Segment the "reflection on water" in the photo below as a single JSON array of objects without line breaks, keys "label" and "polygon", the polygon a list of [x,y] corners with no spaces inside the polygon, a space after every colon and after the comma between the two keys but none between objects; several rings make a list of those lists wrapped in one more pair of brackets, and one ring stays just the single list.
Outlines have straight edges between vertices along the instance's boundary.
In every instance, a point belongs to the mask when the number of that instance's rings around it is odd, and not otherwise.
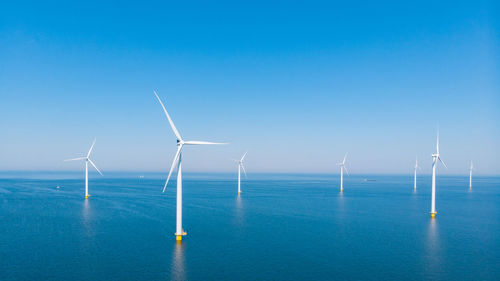
[{"label": "reflection on water", "polygon": [[239,225],[243,225],[244,223],[244,213],[243,204],[241,196],[237,196],[236,199],[236,206],[235,213],[236,223]]},{"label": "reflection on water", "polygon": [[93,236],[94,234],[94,232],[91,223],[91,207],[90,200],[84,200],[82,212],[82,224],[86,235],[89,236]]},{"label": "reflection on water", "polygon": [[185,245],[181,242],[179,241],[178,240],[174,246],[173,259],[172,270],[171,272],[172,276],[171,280],[186,280],[185,263],[185,248],[184,250]]},{"label": "reflection on water", "polygon": [[437,219],[430,219],[427,234],[427,239],[425,240],[426,244],[426,260],[425,264],[429,274],[428,276],[432,276],[437,277],[439,273],[443,271],[441,261],[441,247],[439,237],[438,224]]},{"label": "reflection on water", "polygon": [[346,220],[346,213],[345,206],[346,196],[345,198],[343,192],[339,192],[336,200],[337,202],[335,207],[334,205],[333,213],[339,227],[337,230],[338,233],[345,233],[346,229],[345,226],[349,225],[348,224]]},{"label": "reflection on water", "polygon": [[337,196],[338,200],[338,206],[340,211],[343,212],[344,212],[344,206],[345,200],[343,192],[340,192],[338,198]]}]

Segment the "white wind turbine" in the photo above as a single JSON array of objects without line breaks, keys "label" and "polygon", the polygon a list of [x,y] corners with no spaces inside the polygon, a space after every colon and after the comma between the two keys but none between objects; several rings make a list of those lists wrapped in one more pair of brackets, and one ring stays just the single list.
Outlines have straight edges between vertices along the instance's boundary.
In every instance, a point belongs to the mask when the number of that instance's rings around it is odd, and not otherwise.
[{"label": "white wind turbine", "polygon": [[102,176],[102,174],[100,171],[92,161],[90,158],[89,158],[95,144],[96,141],[95,138],[86,156],[84,157],[75,158],[71,159],[63,160],[66,161],[71,161],[84,160],[85,162],[85,197],[87,200],[89,196],[90,196],[88,192],[88,163],[89,163],[96,169],[98,173]]},{"label": "white wind turbine", "polygon": [[473,163],[471,160],[470,169],[470,174],[469,185],[469,189],[471,189],[472,185],[472,171],[474,170]]},{"label": "white wind turbine", "polygon": [[414,190],[418,189],[417,188],[417,169],[421,169],[419,165],[418,164],[418,158],[416,158],[416,161],[414,169]]},{"label": "white wind turbine", "polygon": [[435,183],[436,173],[436,169],[438,160],[447,168],[446,164],[443,161],[440,157],[439,150],[439,130],[437,133],[437,138],[436,153],[431,155],[433,159],[432,168],[432,190],[431,211],[431,218],[435,218],[435,217],[437,213],[435,207],[435,191],[436,187]]},{"label": "white wind turbine", "polygon": [[175,135],[177,139],[177,151],[173,160],[170,171],[163,189],[163,193],[165,191],[171,175],[176,165],[177,165],[177,195],[176,202],[177,200],[176,213],[176,240],[181,241],[183,236],[187,234],[182,227],[182,149],[184,145],[204,145],[227,144],[225,143],[218,143],[202,141],[184,141],[180,135],[174,124],[161,100],[155,90],[154,92],[155,95],[162,107],[166,116]]},{"label": "white wind turbine", "polygon": [[242,169],[245,175],[246,178],[247,176],[243,163],[243,161],[244,159],[247,154],[247,152],[245,152],[245,153],[240,160],[235,160],[238,164],[238,195],[242,194],[241,193],[241,169]]},{"label": "white wind turbine", "polygon": [[342,193],[343,189],[343,171],[345,170],[348,175],[349,175],[348,171],[345,165],[346,161],[347,153],[346,153],[344,158],[342,162],[337,164],[339,167],[340,165],[341,182],[340,190]]}]

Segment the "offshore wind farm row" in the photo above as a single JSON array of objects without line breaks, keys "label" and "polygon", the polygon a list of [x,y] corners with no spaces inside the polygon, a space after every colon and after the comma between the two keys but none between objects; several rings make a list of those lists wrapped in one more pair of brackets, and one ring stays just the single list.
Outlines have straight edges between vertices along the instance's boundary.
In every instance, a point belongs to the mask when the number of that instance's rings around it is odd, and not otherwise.
[{"label": "offshore wind farm row", "polygon": [[[183,230],[182,215],[183,194],[182,177],[182,151],[185,145],[224,145],[229,143],[218,142],[198,141],[190,141],[184,140],[176,127],[165,106],[155,90],[154,94],[161,106],[173,132],[177,139],[176,143],[177,149],[162,191],[164,193],[174,170],[177,170],[176,205],[176,230],[175,235],[177,241],[182,241],[182,237],[188,234]],[[439,151],[439,131],[438,129],[436,143],[436,151],[432,155],[432,184],[430,217],[434,219],[437,213],[436,208],[436,178],[438,162],[441,162],[444,167],[447,168],[446,164],[441,158]],[[63,160],[66,161],[85,161],[85,199],[89,199],[90,195],[89,193],[88,174],[89,164],[102,176],[101,172],[90,158],[91,154],[96,142],[95,138],[90,148],[85,156]],[[233,159],[238,167],[237,194],[241,196],[241,170],[247,178],[247,175],[244,164],[244,160],[247,155],[246,151],[240,159]],[[346,164],[348,154],[346,153],[342,161],[336,164],[340,169],[340,192],[344,191],[344,171],[349,175]],[[421,169],[416,158],[414,169],[414,185],[413,189],[417,191],[417,170]],[[472,172],[474,168],[471,160],[469,171],[469,189],[472,189]]]},{"label": "offshore wind farm row", "polygon": [[500,1],[310,1],[37,1],[2,1],[0,18],[0,281],[39,280],[94,280],[129,281],[146,280],[203,281],[412,280],[500,281]]}]

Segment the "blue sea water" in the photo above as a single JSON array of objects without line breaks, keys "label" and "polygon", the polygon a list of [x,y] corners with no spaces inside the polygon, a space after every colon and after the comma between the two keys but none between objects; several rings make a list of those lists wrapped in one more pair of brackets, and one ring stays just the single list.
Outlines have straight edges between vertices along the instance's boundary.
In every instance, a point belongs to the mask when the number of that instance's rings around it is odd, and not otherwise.
[{"label": "blue sea water", "polygon": [[[250,179],[243,182],[241,196],[237,196],[237,187],[234,175],[215,176],[188,174],[184,175],[184,228],[188,234],[180,245],[175,240],[175,182],[162,194],[163,180],[158,175],[97,177],[93,175],[90,180],[90,199],[85,201],[83,180],[72,176],[38,175],[30,177],[15,174],[0,180],[0,280],[500,280],[500,177],[476,177],[470,191],[467,177],[438,176],[437,219],[430,219],[430,176],[420,175],[418,191],[413,191],[413,176],[351,176],[345,178],[344,193],[339,193],[338,176],[322,175],[249,175]],[[366,177],[377,181],[364,181]]]}]

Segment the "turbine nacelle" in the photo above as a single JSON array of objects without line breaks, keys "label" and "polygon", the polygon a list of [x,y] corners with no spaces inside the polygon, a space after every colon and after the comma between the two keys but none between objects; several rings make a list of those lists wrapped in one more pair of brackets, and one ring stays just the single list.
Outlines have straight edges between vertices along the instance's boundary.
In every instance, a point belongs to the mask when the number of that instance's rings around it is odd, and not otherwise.
[{"label": "turbine nacelle", "polygon": [[346,163],[347,153],[346,153],[342,162],[338,163],[337,162],[337,166],[341,167],[341,170],[345,170],[348,175],[349,175],[348,171],[345,164]]},{"label": "turbine nacelle", "polygon": [[92,144],[92,145],[87,154],[87,156],[75,158],[64,160],[65,161],[71,161],[84,160],[85,162],[89,162],[96,170],[101,176],[103,175],[99,169],[96,166],[90,158],[90,155],[92,151],[96,141],[96,139],[95,138]]},{"label": "turbine nacelle", "polygon": [[234,159],[235,162],[237,163],[239,167],[241,167],[244,173],[246,178],[247,178],[247,176],[245,168],[243,164],[243,161],[245,157],[247,154],[247,153],[246,151],[240,160],[238,160]]},{"label": "turbine nacelle", "polygon": [[437,163],[438,161],[439,160],[443,165],[446,169],[448,169],[447,166],[442,159],[441,159],[439,154],[432,154],[433,160],[433,165]]},{"label": "turbine nacelle", "polygon": [[170,171],[165,184],[163,191],[164,192],[167,186],[172,173],[176,165],[179,161],[181,152],[184,145],[217,145],[228,144],[226,143],[221,143],[202,141],[184,141],[181,136],[174,124],[163,103],[156,92],[155,90],[154,93],[157,99],[161,105],[166,116],[168,120],[172,130],[174,133],[177,139],[177,151],[173,160]]},{"label": "turbine nacelle", "polygon": [[420,169],[422,168],[418,165],[418,158],[416,158],[415,167],[414,165],[415,170]]}]

